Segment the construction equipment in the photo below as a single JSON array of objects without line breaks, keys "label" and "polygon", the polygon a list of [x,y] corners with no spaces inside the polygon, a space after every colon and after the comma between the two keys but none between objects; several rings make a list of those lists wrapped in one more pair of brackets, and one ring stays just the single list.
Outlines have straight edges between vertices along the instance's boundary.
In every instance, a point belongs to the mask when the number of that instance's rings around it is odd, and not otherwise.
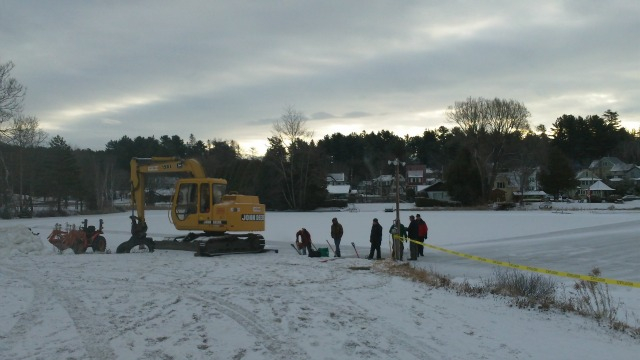
[{"label": "construction equipment", "polygon": [[[207,178],[201,164],[196,159],[183,159],[175,157],[153,157],[151,158],[134,158],[130,161],[132,210],[131,221],[131,238],[117,248],[117,253],[126,253],[137,247],[145,249],[151,252],[156,249],[183,250],[195,251],[197,256],[210,256],[233,253],[264,252],[265,241],[263,237],[252,231],[265,231],[265,206],[260,204],[257,196],[243,195],[232,193],[227,194],[227,180],[217,178]],[[151,174],[176,174],[184,173],[191,177],[179,179],[176,183],[170,210],[170,219],[177,230],[198,231],[182,236],[156,241],[146,235],[148,228],[145,217],[145,178]],[[249,232],[240,235],[234,232]]]},{"label": "construction equipment", "polygon": [[88,221],[85,219],[80,227],[73,225],[66,224],[65,230],[62,230],[62,224],[55,223],[54,229],[48,237],[48,241],[61,251],[71,248],[75,254],[84,254],[89,247],[93,248],[93,252],[105,252],[106,248],[106,240],[103,235],[103,220],[100,218],[98,230],[95,226],[87,226]]}]

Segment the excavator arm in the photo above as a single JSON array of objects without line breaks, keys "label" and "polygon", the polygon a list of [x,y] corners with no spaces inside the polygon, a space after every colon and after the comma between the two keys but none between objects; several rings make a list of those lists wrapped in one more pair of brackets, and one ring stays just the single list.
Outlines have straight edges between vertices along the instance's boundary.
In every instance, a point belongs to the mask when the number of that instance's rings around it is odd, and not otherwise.
[{"label": "excavator arm", "polygon": [[145,210],[145,182],[147,174],[155,174],[188,173],[194,178],[206,178],[204,169],[200,163],[194,159],[183,159],[175,157],[152,157],[150,158],[132,158],[130,162],[130,168],[131,174],[130,178],[131,188],[131,199],[132,211],[135,210],[136,214],[131,216],[132,222],[132,236],[146,236],[146,230],[147,226],[144,214]]}]

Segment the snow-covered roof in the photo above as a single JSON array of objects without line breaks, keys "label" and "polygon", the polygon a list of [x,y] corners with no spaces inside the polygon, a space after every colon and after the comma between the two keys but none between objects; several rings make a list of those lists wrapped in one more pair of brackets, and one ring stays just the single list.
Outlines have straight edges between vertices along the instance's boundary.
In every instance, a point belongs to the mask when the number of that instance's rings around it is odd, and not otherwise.
[{"label": "snow-covered roof", "polygon": [[[548,194],[546,192],[542,191],[538,190],[540,191],[526,191],[524,192],[524,196],[548,196]],[[520,195],[520,192],[518,191],[512,193],[515,195]]]},{"label": "snow-covered roof", "polygon": [[380,175],[379,177],[374,180],[381,182],[386,182],[393,181],[395,177],[392,175]]},{"label": "snow-covered roof", "polygon": [[411,178],[422,178],[424,173],[423,172],[422,170],[409,170],[407,173],[408,177]]},{"label": "snow-covered roof", "polygon": [[612,172],[626,172],[633,168],[635,166],[632,164],[628,164],[622,163],[620,164],[614,164],[610,170]]},{"label": "snow-covered roof", "polygon": [[331,194],[348,194],[350,189],[350,185],[327,185],[327,191]]},{"label": "snow-covered roof", "polygon": [[613,191],[614,189],[608,186],[601,181],[596,181],[594,184],[589,187],[589,190],[596,191]]}]

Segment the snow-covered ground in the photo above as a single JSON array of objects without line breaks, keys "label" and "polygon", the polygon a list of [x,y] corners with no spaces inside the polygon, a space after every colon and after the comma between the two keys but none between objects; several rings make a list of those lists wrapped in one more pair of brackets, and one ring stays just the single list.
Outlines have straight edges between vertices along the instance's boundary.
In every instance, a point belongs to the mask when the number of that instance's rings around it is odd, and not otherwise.
[{"label": "snow-covered ground", "polygon": [[[129,237],[128,213],[83,217],[0,220],[0,359],[604,359],[638,359],[640,341],[598,325],[595,321],[572,314],[519,309],[508,306],[508,300],[493,297],[468,298],[372,270],[355,270],[379,263],[357,258],[350,242],[354,242],[361,258],[366,256],[372,218],[378,217],[386,232],[396,214],[383,212],[390,204],[357,205],[358,212],[267,213],[266,247],[280,252],[200,258],[189,252],[167,251],[133,254],[57,254],[45,240],[56,222],[79,224],[86,217],[92,226],[104,218],[107,247],[112,250]],[[504,261],[584,274],[598,266],[603,277],[640,282],[640,200],[609,208],[611,204],[554,204],[553,210],[505,211],[419,211],[404,209],[400,217],[407,224],[409,214],[420,213],[430,227],[428,243],[453,250]],[[495,267],[427,249],[425,255],[411,265],[429,268],[457,279],[473,281],[491,276]],[[299,227],[308,228],[316,245],[325,248],[333,216],[344,225],[343,259],[299,257],[290,246]],[[640,288],[609,286],[613,297],[620,300],[626,322],[640,327]],[[151,211],[147,214],[150,236],[158,238],[177,233],[170,224],[165,211]],[[383,244],[383,256],[389,258],[389,244]],[[572,280],[555,278],[559,283],[573,284]]]}]

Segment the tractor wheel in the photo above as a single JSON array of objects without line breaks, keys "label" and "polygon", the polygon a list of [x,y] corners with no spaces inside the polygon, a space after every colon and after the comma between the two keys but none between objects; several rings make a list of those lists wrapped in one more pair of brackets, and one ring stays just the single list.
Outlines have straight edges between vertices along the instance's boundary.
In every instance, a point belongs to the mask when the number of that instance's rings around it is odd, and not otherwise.
[{"label": "tractor wheel", "polygon": [[105,252],[106,248],[106,240],[103,236],[99,236],[93,241],[92,246],[92,248],[94,252]]}]

